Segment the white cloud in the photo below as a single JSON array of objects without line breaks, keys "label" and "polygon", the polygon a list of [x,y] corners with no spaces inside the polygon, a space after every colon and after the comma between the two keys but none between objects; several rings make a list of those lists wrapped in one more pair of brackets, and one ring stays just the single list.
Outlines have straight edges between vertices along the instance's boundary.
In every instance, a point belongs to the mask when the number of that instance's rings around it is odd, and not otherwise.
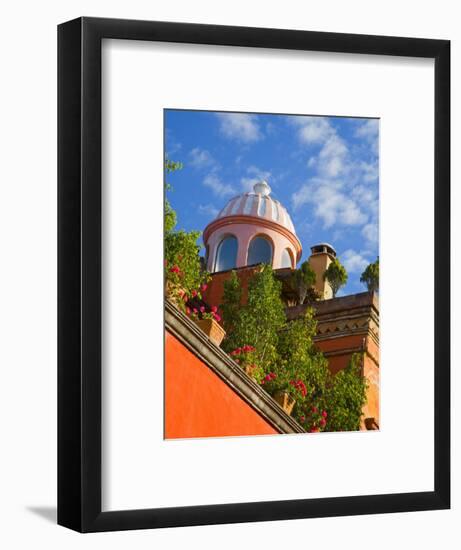
[{"label": "white cloud", "polygon": [[364,139],[368,143],[370,147],[372,152],[377,155],[379,148],[379,119],[369,119],[362,122],[356,127],[355,136]]},{"label": "white cloud", "polygon": [[[377,183],[379,176],[379,168],[377,155],[378,149],[379,121],[372,119],[353,122],[354,137],[360,138],[360,144],[353,142],[349,143],[338,131],[334,119],[323,117],[289,117],[289,123],[296,127],[297,138],[308,156],[305,169],[314,175],[291,196],[293,208],[298,211],[304,204],[311,207],[301,212],[311,212],[310,218],[323,225],[324,229],[334,228],[337,240],[340,232],[359,230],[366,243],[366,248],[372,250],[378,241],[377,221],[379,214],[379,191]],[[353,271],[367,263],[366,252],[354,253],[347,251],[346,258]]]},{"label": "white cloud", "polygon": [[355,132],[356,137],[363,137],[372,138],[377,137],[379,129],[379,119],[369,119],[360,123]]},{"label": "white cloud", "polygon": [[372,182],[377,180],[379,175],[378,161],[376,159],[374,162],[368,163],[363,161],[359,163],[358,167],[362,173],[362,177],[363,181],[368,182]]},{"label": "white cloud", "polygon": [[347,163],[348,149],[345,143],[338,135],[334,134],[329,137],[324,144],[319,154],[318,161],[318,170],[321,175],[334,178],[347,171],[348,168]]},{"label": "white cloud", "polygon": [[211,204],[206,204],[204,205],[200,204],[198,208],[198,212],[201,214],[209,217],[214,218],[218,215],[219,211],[216,207]]},{"label": "white cloud", "polygon": [[300,143],[309,147],[313,145],[320,145],[321,148],[317,157],[313,156],[310,157],[307,164],[309,168],[316,166],[318,174],[323,177],[334,178],[347,172],[349,167],[348,156],[348,148],[344,140],[338,135],[336,130],[328,118],[322,117],[303,117],[289,117],[290,122],[294,125],[298,127],[297,133]]},{"label": "white cloud", "polygon": [[189,152],[190,161],[190,165],[197,169],[206,168],[212,166],[217,168],[217,164],[215,160],[209,152],[209,151],[196,147]]},{"label": "white cloud", "polygon": [[220,178],[216,173],[212,172],[205,177],[202,184],[211,189],[213,194],[219,197],[225,197],[235,195],[236,191],[232,185],[223,182]]},{"label": "white cloud", "polygon": [[345,267],[348,273],[359,273],[361,274],[369,263],[369,260],[364,257],[359,253],[351,249],[347,249],[341,256],[341,260]]},{"label": "white cloud", "polygon": [[296,192],[292,196],[292,203],[295,210],[305,204],[312,204],[315,217],[322,220],[324,228],[329,228],[336,224],[348,226],[351,225],[360,225],[366,223],[368,216],[363,212],[358,203],[349,196],[345,194],[342,183],[338,181],[325,180],[317,178],[312,178],[309,183],[304,185]]},{"label": "white cloud", "polygon": [[258,123],[256,115],[240,113],[217,113],[216,115],[220,122],[220,131],[225,137],[246,143],[254,142],[260,140],[263,136]]},{"label": "white cloud", "polygon": [[298,132],[298,138],[302,143],[309,144],[323,143],[332,135],[334,135],[335,131],[326,117],[306,117],[298,116],[296,117],[290,117],[290,122],[299,127]]},{"label": "white cloud", "polygon": [[379,235],[378,224],[376,223],[370,223],[365,225],[362,229],[362,235],[370,244],[374,244],[378,243]]}]

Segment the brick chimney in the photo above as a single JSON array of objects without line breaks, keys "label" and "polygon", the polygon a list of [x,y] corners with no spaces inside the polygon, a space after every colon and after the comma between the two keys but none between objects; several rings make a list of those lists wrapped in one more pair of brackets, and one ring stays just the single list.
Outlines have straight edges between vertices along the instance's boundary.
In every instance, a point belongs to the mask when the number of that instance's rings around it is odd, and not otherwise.
[{"label": "brick chimney", "polygon": [[336,257],[336,251],[329,243],[321,243],[311,247],[311,255],[308,260],[311,267],[314,271],[316,275],[316,280],[315,289],[319,292],[323,299],[329,299],[333,297],[333,293],[329,283],[323,279],[323,274],[330,264]]}]

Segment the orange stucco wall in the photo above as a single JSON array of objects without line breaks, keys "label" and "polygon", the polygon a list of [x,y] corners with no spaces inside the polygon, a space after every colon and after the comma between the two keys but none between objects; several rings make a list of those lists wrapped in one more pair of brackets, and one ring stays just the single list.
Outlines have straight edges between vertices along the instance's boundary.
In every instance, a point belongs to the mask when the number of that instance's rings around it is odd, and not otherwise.
[{"label": "orange stucco wall", "polygon": [[215,437],[274,434],[279,433],[211,370],[173,336],[166,331],[165,340],[165,438]]}]

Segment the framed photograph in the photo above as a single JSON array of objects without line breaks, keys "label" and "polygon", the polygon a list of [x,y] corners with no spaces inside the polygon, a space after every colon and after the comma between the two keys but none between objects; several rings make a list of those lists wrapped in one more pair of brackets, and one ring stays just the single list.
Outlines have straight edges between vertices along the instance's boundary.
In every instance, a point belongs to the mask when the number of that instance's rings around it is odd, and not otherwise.
[{"label": "framed photograph", "polygon": [[58,524],[86,532],[444,509],[450,506],[450,41],[439,40],[159,22],[80,18],[58,26]]}]

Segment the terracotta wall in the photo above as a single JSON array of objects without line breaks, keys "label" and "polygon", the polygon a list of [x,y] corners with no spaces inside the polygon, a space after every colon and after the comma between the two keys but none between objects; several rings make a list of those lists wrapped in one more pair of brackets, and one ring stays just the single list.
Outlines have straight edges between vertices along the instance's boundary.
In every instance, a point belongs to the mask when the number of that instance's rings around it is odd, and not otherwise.
[{"label": "terracotta wall", "polygon": [[[211,306],[215,305],[218,306],[222,303],[222,299],[224,290],[224,282],[230,279],[232,270],[213,274],[207,289],[203,294],[203,299]],[[243,268],[236,271],[242,286],[242,293],[243,303],[246,303],[248,294],[248,284],[254,274],[259,268],[259,266],[255,266],[251,267]]]},{"label": "terracotta wall", "polygon": [[279,433],[268,423],[247,403],[170,333],[166,332],[165,357],[165,438],[217,437],[232,436],[274,434]]},{"label": "terracotta wall", "polygon": [[348,365],[353,353],[358,352],[363,349],[363,335],[359,334],[355,335],[347,335],[340,337],[318,341],[316,341],[316,347],[326,355],[331,372],[335,374]]},{"label": "terracotta wall", "polygon": [[376,424],[379,426],[379,348],[373,339],[369,336],[364,339],[363,335],[358,334],[339,337],[329,340],[323,340],[316,343],[317,348],[326,355],[331,372],[335,374],[337,373],[348,365],[354,352],[355,353],[364,350],[363,372],[368,382],[367,397],[367,401],[363,409],[363,416],[362,429],[365,429],[365,418],[373,418]]}]

